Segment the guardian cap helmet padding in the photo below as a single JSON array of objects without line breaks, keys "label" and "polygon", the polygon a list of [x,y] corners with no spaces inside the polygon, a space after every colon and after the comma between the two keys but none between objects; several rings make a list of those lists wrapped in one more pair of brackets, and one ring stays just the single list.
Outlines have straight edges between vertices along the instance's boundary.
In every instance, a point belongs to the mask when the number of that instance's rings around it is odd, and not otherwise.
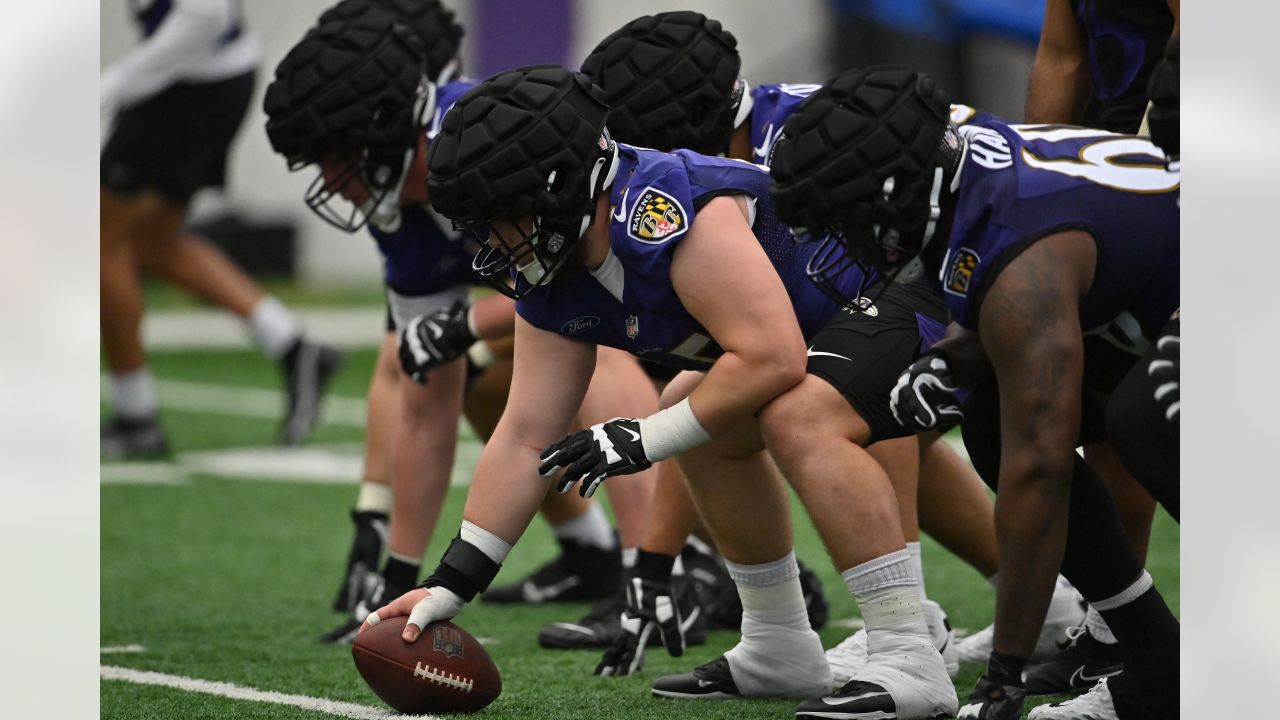
[{"label": "guardian cap helmet padding", "polygon": [[610,106],[610,130],[620,142],[667,151],[685,148],[708,156],[727,152],[731,131],[745,119],[750,110],[751,94],[739,74],[741,63],[734,36],[721,28],[720,23],[694,11],[679,11],[636,18],[600,42],[583,63],[581,71],[604,90],[604,99]]},{"label": "guardian cap helmet padding", "polygon": [[809,262],[809,276],[831,294],[835,290],[831,281],[852,263],[860,264],[868,278],[911,281],[923,274],[922,252],[934,235],[940,216],[940,196],[955,178],[964,149],[963,141],[950,119],[949,99],[928,75],[899,67],[871,67],[847,71],[807,98],[785,124],[771,161],[772,194],[779,216],[801,237],[824,238]]},{"label": "guardian cap helmet padding", "polygon": [[[467,227],[489,238],[491,224],[497,243],[486,245],[476,257],[472,268],[498,290],[516,298],[549,281],[579,241],[594,217],[598,195],[612,183],[618,151],[604,127],[608,110],[599,90],[582,74],[551,65],[517,68],[491,77],[460,98],[446,116],[429,150],[428,189],[434,208],[461,227]],[[525,282],[507,286],[512,266],[518,267]]]},{"label": "guardian cap helmet padding", "polygon": [[[384,0],[348,0],[325,13],[331,19],[313,28],[280,62],[264,99],[268,136],[273,148],[288,159],[291,171],[328,161],[342,166],[326,180],[322,171],[312,183],[305,196],[306,204],[326,221],[351,233],[368,221],[389,232],[399,227],[399,194],[420,139],[435,110],[436,87],[427,59],[429,53],[419,38],[430,18],[447,25],[435,33],[446,40],[449,55],[456,55],[456,40],[460,33],[447,11],[417,13],[414,28],[404,23],[393,9],[401,3]],[[347,207],[339,192],[353,182],[362,187],[368,199],[360,205]],[[446,62],[443,70],[451,73],[457,62]]]}]

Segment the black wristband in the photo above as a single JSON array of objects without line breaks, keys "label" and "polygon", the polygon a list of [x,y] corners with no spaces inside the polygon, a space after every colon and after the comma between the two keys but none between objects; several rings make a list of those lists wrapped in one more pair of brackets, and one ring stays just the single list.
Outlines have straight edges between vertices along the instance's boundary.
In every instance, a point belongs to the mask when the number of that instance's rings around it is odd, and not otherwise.
[{"label": "black wristband", "polygon": [[989,658],[986,674],[988,679],[1001,685],[1023,687],[1024,682],[1021,676],[1027,659],[1004,654],[993,650]]},{"label": "black wristband", "polygon": [[459,536],[454,538],[434,571],[419,587],[427,588],[438,586],[448,589],[461,597],[465,602],[469,602],[479,593],[486,589],[496,576],[501,566],[472,544],[463,540]]},{"label": "black wristband", "polygon": [[675,556],[649,552],[639,548],[637,554],[635,568],[635,576],[647,581],[663,583],[670,583],[675,560]]}]

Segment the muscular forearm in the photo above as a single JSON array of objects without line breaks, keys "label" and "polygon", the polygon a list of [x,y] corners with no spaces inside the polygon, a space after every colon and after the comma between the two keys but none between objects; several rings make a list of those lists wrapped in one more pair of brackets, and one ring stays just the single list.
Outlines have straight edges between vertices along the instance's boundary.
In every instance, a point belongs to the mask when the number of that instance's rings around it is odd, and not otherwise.
[{"label": "muscular forearm", "polygon": [[493,533],[512,545],[516,543],[536,513],[547,490],[548,481],[537,473],[541,448],[517,442],[500,425],[482,453],[476,468],[464,507],[463,518]]},{"label": "muscular forearm", "polygon": [[725,352],[716,362],[690,396],[690,405],[700,423],[713,438],[719,433],[735,426],[756,413],[768,402],[800,382],[804,377],[803,355],[793,358],[782,356],[766,359],[747,359],[732,352]]},{"label": "muscular forearm", "polygon": [[1083,58],[1064,58],[1038,59],[1032,69],[1024,122],[1029,123],[1057,123],[1070,124],[1079,122],[1091,92],[1090,82]]},{"label": "muscular forearm", "polygon": [[943,338],[931,348],[946,354],[954,379],[961,385],[969,385],[988,377],[991,372],[990,362],[983,349],[978,334],[955,323],[950,323]]},{"label": "muscular forearm", "polygon": [[1070,493],[1071,463],[1069,458],[1064,462],[1049,465],[1031,462],[1002,462],[995,513],[999,563],[994,650],[1013,656],[1027,658],[1034,648],[1053,592],[1055,579],[1061,566],[1067,536],[1067,511]]}]

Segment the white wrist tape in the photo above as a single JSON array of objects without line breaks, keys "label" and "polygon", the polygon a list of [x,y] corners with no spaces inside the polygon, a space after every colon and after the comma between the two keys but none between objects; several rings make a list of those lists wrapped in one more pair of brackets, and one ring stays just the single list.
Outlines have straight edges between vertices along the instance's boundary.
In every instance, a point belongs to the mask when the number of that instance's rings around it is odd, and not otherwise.
[{"label": "white wrist tape", "polygon": [[646,456],[650,462],[657,462],[668,458],[709,441],[710,436],[697,419],[691,408],[689,399],[686,398],[674,406],[639,420],[642,445]]},{"label": "white wrist tape", "polygon": [[474,304],[468,307],[465,318],[468,330],[473,338],[479,339],[479,335],[477,330],[475,316],[475,308]]},{"label": "white wrist tape", "polygon": [[461,523],[460,534],[461,539],[479,549],[496,564],[501,565],[513,546],[494,534],[469,521],[465,520]]},{"label": "white wrist tape", "polygon": [[468,349],[467,354],[473,364],[480,369],[486,369],[495,363],[497,358],[493,351],[484,340],[477,340]]}]

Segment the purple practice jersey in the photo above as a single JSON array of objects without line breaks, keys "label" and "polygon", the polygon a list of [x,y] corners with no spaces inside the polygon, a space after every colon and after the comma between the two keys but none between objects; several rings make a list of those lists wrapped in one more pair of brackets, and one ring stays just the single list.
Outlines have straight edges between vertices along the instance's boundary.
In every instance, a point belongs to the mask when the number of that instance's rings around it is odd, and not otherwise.
[{"label": "purple practice jersey", "polygon": [[1081,327],[1088,333],[1114,324],[1139,341],[1156,333],[1179,305],[1179,175],[1165,171],[1163,153],[1144,138],[1077,127],[1054,125],[1013,125],[990,119],[960,127],[969,145],[961,167],[956,211],[947,253],[939,278],[955,322],[976,330],[982,299],[1000,271],[1036,240],[1059,232],[1077,230],[1089,233],[1096,240],[1097,256],[1093,282],[1080,304]]},{"label": "purple practice jersey", "polygon": [[[376,241],[384,259],[384,278],[387,286],[401,295],[418,296],[434,294],[462,284],[476,284],[480,280],[471,269],[472,260],[479,247],[469,234],[454,231],[449,221],[425,206],[408,206],[401,209],[402,226],[393,233],[382,232],[370,224],[369,231]],[[443,116],[459,98],[478,83],[473,80],[460,80],[437,87],[437,110],[425,133],[429,141],[438,134]]]},{"label": "purple practice jersey", "polygon": [[[764,165],[771,165],[772,153],[785,122],[808,96],[823,86],[819,84],[774,84],[755,87],[751,92],[753,103],[748,121],[753,162]],[[965,105],[954,104],[950,106],[952,120],[958,125],[990,119],[995,117]]]},{"label": "purple practice jersey", "polygon": [[[809,280],[804,269],[813,246],[795,244],[789,229],[777,219],[768,191],[770,178],[763,168],[743,161],[702,156],[685,150],[667,153],[619,144],[618,172],[610,192],[610,254],[600,269],[572,271],[516,302],[517,312],[533,326],[582,341],[621,349],[643,359],[686,370],[706,370],[723,351],[703,326],[686,311],[671,283],[670,268],[675,249],[686,236],[700,209],[717,196],[744,195],[751,209],[752,229],[788,292],[803,334],[807,338],[817,332],[840,307]],[[861,275],[852,268],[840,284],[852,292]],[[761,328],[766,342],[770,328]]]}]

